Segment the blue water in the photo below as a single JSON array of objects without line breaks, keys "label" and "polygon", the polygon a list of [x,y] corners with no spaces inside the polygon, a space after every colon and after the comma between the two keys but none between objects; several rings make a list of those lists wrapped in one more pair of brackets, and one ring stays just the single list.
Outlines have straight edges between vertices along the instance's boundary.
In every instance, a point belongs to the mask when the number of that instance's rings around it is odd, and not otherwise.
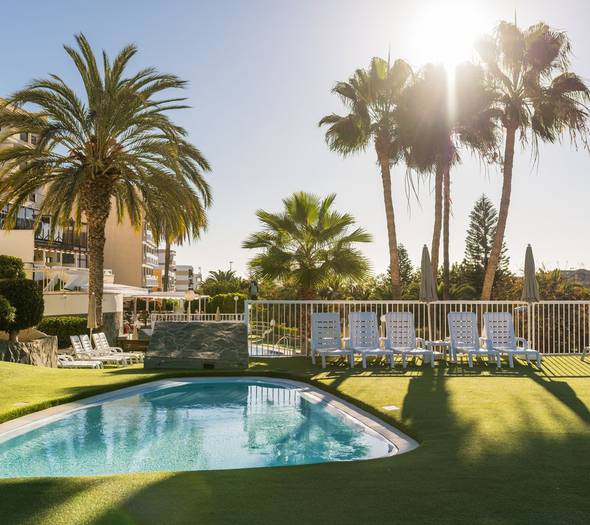
[{"label": "blue water", "polygon": [[390,443],[334,409],[309,399],[297,389],[262,381],[214,382],[186,383],[111,401],[74,412],[0,444],[0,477],[41,476],[79,476],[144,471],[179,471],[278,466],[364,459],[388,455]]}]

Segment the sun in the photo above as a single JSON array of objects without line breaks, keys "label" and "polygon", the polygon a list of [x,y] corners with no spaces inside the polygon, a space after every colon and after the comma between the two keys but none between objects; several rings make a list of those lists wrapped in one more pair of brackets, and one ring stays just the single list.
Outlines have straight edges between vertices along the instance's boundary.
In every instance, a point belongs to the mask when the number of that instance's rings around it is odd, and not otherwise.
[{"label": "sun", "polygon": [[493,23],[485,14],[482,9],[482,3],[473,1],[448,0],[433,3],[421,10],[417,15],[413,33],[414,47],[411,51],[418,66],[428,62],[443,64],[450,73],[459,63],[472,59],[475,53],[474,44],[478,38],[491,30]]}]

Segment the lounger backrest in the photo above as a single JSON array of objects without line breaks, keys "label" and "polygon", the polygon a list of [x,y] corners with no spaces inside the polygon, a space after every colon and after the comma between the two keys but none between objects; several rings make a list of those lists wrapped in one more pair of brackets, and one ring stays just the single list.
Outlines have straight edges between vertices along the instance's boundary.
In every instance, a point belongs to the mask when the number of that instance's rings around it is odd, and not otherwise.
[{"label": "lounger backrest", "polygon": [[321,313],[312,313],[311,320],[311,331],[312,329],[311,346],[312,350],[332,350],[341,348],[342,332],[341,333],[340,317],[337,312],[323,312]]},{"label": "lounger backrest", "polygon": [[84,353],[85,352],[90,353],[94,351],[90,339],[88,335],[84,334],[85,335],[80,335],[80,341],[82,345]]},{"label": "lounger backrest", "polygon": [[94,333],[92,335],[95,345],[96,348],[100,350],[107,350],[109,349],[108,340],[107,342],[105,337],[103,340],[104,334],[105,333]]},{"label": "lounger backrest", "polygon": [[75,353],[80,353],[84,352],[84,350],[81,342],[79,336],[75,335],[71,335],[70,338],[71,343]]},{"label": "lounger backrest", "polygon": [[369,349],[375,349],[379,348],[379,332],[377,316],[375,312],[351,312],[349,316],[350,344],[352,348],[360,349],[364,348]]},{"label": "lounger backrest", "polygon": [[386,342],[386,347],[391,349],[400,348],[416,348],[416,334],[415,330],[414,317],[412,312],[388,312],[385,316]]},{"label": "lounger backrest", "polygon": [[454,348],[470,347],[471,348],[479,348],[479,335],[477,323],[477,317],[475,313],[471,312],[450,312],[448,315],[448,320],[450,333],[451,345]]},{"label": "lounger backrest", "polygon": [[484,321],[486,332],[487,344],[488,348],[501,347],[513,348],[516,347],[516,342],[512,314],[508,312],[488,312],[484,314]]}]

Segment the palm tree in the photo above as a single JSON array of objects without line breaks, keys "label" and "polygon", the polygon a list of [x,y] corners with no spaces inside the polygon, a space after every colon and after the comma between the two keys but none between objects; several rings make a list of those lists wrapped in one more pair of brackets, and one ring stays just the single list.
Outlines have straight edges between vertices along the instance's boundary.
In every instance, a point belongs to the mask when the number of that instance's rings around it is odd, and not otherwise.
[{"label": "palm tree", "polygon": [[523,31],[515,24],[503,21],[497,26],[495,34],[478,42],[477,49],[487,73],[490,85],[496,91],[497,107],[500,113],[500,122],[505,134],[505,141],[502,170],[503,180],[497,227],[483,284],[481,300],[490,300],[495,275],[501,256],[510,202],[514,154],[517,131],[523,145],[531,142],[535,159],[537,158],[539,141],[555,142],[568,131],[573,144],[579,136],[585,143],[587,131],[587,105],[589,98],[589,89],[579,76],[568,70],[571,53],[571,45],[565,32],[555,30],[543,23],[538,23]]},{"label": "palm tree", "polygon": [[360,227],[350,231],[356,220],[349,214],[343,214],[331,209],[336,196],[332,194],[323,199],[313,194],[298,192],[283,200],[284,208],[282,212],[272,213],[261,210],[257,211],[257,216],[263,227],[262,231],[251,234],[242,244],[243,248],[263,250],[249,261],[249,266],[259,278],[278,279],[294,283],[302,299],[313,299],[316,295],[318,288],[329,285],[331,279],[335,277],[357,281],[361,280],[369,270],[368,260],[353,246],[357,243],[371,242],[371,236]]},{"label": "palm tree", "polygon": [[[113,61],[103,52],[101,68],[85,36],[76,35],[77,49],[64,45],[79,74],[84,87],[82,98],[58,76],[52,75],[47,79],[35,80],[9,98],[0,109],[0,143],[9,136],[23,132],[33,133],[38,139],[35,147],[18,146],[0,151],[0,207],[9,206],[7,221],[13,223],[19,208],[36,188],[45,187],[45,196],[39,214],[50,216],[53,230],[73,217],[79,227],[84,217],[88,225],[89,271],[89,293],[94,293],[97,301],[97,318],[102,319],[103,271],[105,235],[105,224],[114,206],[119,220],[126,214],[133,225],[139,226],[152,209],[163,209],[168,202],[170,216],[183,214],[185,204],[208,199],[208,187],[202,176],[210,168],[200,151],[186,140],[186,131],[171,121],[168,112],[186,107],[179,98],[157,98],[169,89],[185,87],[185,82],[173,75],[161,74],[154,67],[127,74],[128,63],[138,50],[132,45],[123,48]],[[33,104],[39,110],[31,113],[12,110],[25,104]]]},{"label": "palm tree", "polygon": [[344,117],[333,113],[321,119],[319,126],[328,125],[326,140],[331,150],[335,151],[345,156],[365,149],[373,142],[381,172],[388,235],[392,292],[394,300],[400,298],[401,294],[399,264],[394,210],[391,192],[391,166],[400,160],[403,153],[396,138],[397,129],[396,110],[400,97],[412,78],[412,72],[410,66],[402,60],[396,60],[391,68],[389,62],[379,58],[373,58],[367,70],[358,69],[347,82],[338,82],[332,91],[339,96],[349,111]]},{"label": "palm tree", "polygon": [[207,225],[206,208],[211,204],[211,197],[209,188],[204,178],[201,182],[201,190],[196,197],[192,196],[182,203],[183,213],[179,214],[176,209],[165,202],[160,206],[153,205],[147,212],[146,220],[157,243],[163,239],[165,246],[163,285],[163,291],[169,291],[169,280],[171,257],[171,243],[181,244],[192,239],[199,238],[201,231],[205,229]]},{"label": "palm tree", "polygon": [[450,173],[452,166],[460,161],[460,149],[465,148],[483,158],[493,158],[496,151],[497,141],[493,92],[486,86],[483,70],[478,66],[466,63],[457,67],[451,79],[442,65],[428,64],[422,68],[413,84],[404,92],[398,111],[399,139],[406,148],[407,162],[410,168],[422,173],[435,173],[435,215],[431,251],[434,276],[437,278],[441,231],[443,236],[443,266],[444,296],[448,298],[450,288],[449,227],[451,203],[450,184]]}]

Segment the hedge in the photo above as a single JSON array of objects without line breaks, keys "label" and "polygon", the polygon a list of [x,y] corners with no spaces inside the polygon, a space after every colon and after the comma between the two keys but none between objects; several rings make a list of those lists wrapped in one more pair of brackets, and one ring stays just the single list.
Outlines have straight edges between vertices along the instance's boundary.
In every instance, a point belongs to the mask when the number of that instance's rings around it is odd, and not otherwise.
[{"label": "hedge", "polygon": [[87,325],[87,318],[80,316],[62,316],[58,317],[49,317],[45,318],[38,324],[37,329],[49,335],[56,335],[58,338],[58,344],[59,348],[67,348],[71,345],[69,336],[84,334],[88,332]]},{"label": "hedge", "polygon": [[244,302],[247,298],[247,295],[243,293],[227,293],[225,294],[218,294],[211,297],[207,304],[207,312],[212,313],[216,313],[218,306],[221,313],[235,313],[236,309],[236,305],[234,300],[234,296],[238,296],[237,307],[237,313],[243,313],[244,307]]}]

